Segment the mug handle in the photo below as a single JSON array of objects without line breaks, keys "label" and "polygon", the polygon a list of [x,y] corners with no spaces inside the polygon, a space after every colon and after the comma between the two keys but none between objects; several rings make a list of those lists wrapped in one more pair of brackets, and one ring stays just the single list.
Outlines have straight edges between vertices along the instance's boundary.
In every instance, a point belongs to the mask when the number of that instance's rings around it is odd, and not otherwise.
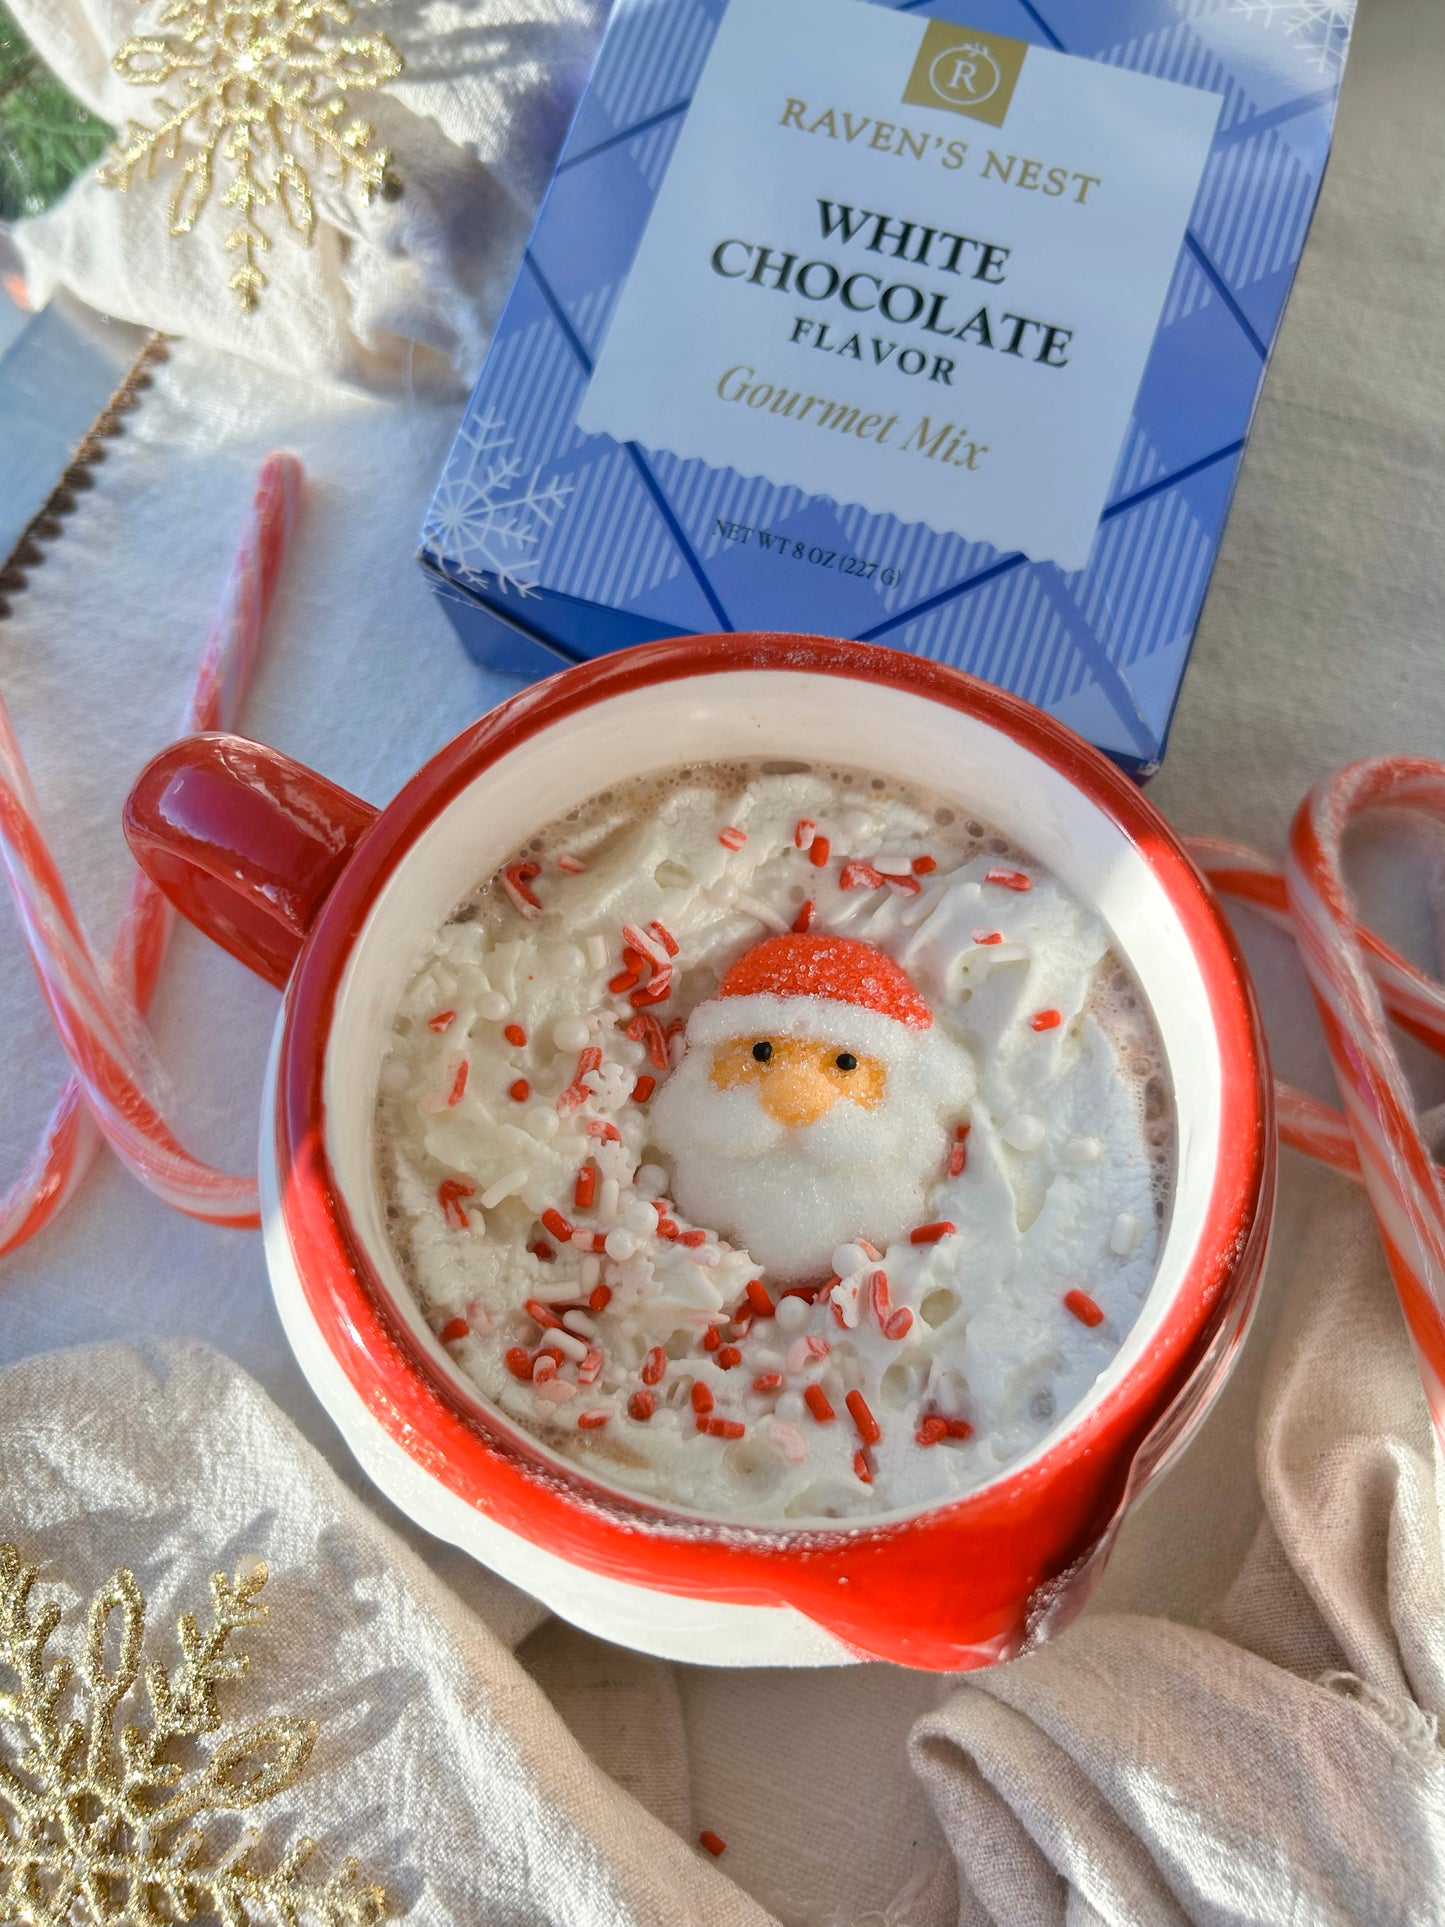
[{"label": "mug handle", "polygon": [[166,748],[145,767],[128,796],[123,815],[124,834],[137,863],[175,907],[213,941],[278,988],[285,986],[310,928],[355,847],[379,814],[375,808],[298,762],[266,746],[232,734],[212,733],[188,737]]}]

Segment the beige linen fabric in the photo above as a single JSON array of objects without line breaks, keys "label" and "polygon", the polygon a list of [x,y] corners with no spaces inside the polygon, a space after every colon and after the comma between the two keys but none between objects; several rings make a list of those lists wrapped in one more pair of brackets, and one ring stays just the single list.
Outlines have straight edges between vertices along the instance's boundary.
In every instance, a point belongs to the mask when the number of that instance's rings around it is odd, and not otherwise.
[{"label": "beige linen fabric", "polygon": [[43,1567],[42,1582],[77,1632],[76,1611],[119,1565],[130,1566],[150,1604],[148,1636],[162,1662],[173,1662],[177,1612],[204,1609],[210,1572],[259,1554],[270,1566],[268,1623],[235,1636],[236,1649],[253,1655],[249,1676],[222,1691],[222,1712],[238,1726],[277,1711],[317,1720],[321,1735],[300,1783],[258,1814],[283,1845],[301,1831],[318,1838],[318,1878],[351,1853],[414,1921],[469,1927],[676,1927],[679,1922],[761,1927],[768,1917],[674,1829],[692,1832],[677,1694],[664,1666],[615,1649],[591,1667],[580,1695],[553,1651],[558,1699],[580,1701],[579,1738],[509,1650],[543,1615],[476,1565],[463,1572],[464,1600],[354,1498],[253,1381],[214,1351],[190,1342],[141,1346],[106,1345],[35,1357],[0,1376],[0,1533]]},{"label": "beige linen fabric", "polygon": [[[61,284],[101,311],[253,358],[276,369],[409,392],[464,392],[480,363],[600,31],[604,0],[356,0],[352,33],[384,32],[403,56],[404,70],[382,90],[352,94],[352,111],[371,122],[403,188],[400,198],[356,205],[335,191],[322,164],[303,152],[320,216],[313,245],[304,247],[276,206],[261,211],[273,245],[260,262],[271,283],[255,313],[242,313],[226,285],[236,262],[224,247],[235,214],[220,203],[229,175],[220,158],[209,204],[189,236],[169,237],[167,209],[179,179],[178,164],[164,164],[120,193],[99,186],[88,172],[57,207],[15,229],[32,299],[38,307]],[[129,36],[157,32],[157,12],[128,0],[15,0],[15,16],[42,56],[88,106],[112,124],[154,123],[156,89],[130,85],[112,70],[111,55]],[[179,81],[162,91],[179,102]]]},{"label": "beige linen fabric", "polygon": [[975,1678],[915,1731],[912,1754],[959,1860],[961,1927],[1295,1927],[1420,1927],[1445,1920],[1445,1767],[1438,1722],[1445,1705],[1445,1570],[1442,1566],[1442,1467],[1401,1317],[1363,1196],[1338,1179],[1300,1255],[1292,1291],[1266,1367],[1254,1453],[1265,1512],[1249,1554],[1208,1630],[1125,1613],[1092,1613],[1041,1653]]}]

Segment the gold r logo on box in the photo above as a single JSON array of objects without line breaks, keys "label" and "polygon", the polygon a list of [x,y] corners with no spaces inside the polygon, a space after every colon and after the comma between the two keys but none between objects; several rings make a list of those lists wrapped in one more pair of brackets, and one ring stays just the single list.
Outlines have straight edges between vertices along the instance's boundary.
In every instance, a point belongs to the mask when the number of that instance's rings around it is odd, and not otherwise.
[{"label": "gold r logo on box", "polygon": [[947,109],[998,127],[1003,125],[1028,48],[1028,43],[998,35],[980,32],[948,21],[934,19],[927,24],[902,100],[906,103]]}]

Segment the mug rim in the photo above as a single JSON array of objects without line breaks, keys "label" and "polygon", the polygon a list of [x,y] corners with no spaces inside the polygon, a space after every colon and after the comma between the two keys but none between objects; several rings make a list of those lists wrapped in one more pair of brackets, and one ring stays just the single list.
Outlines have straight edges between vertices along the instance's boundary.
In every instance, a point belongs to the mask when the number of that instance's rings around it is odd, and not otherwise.
[{"label": "mug rim", "polygon": [[[579,1563],[606,1571],[641,1571],[644,1586],[808,1607],[784,1581],[779,1561],[831,1553],[845,1568],[862,1548],[1038,1514],[1056,1480],[1096,1449],[1119,1458],[1121,1486],[1139,1442],[1186,1378],[1255,1261],[1268,1224],[1273,1142],[1267,1060],[1249,980],[1222,911],[1172,830],[1134,783],[1072,730],[1020,699],[942,664],[872,645],[774,632],[671,638],[572,667],[509,698],[453,738],[411,777],[362,838],[305,942],[286,996],[274,1137],[283,1212],[311,1317],[374,1419],[451,1490],[526,1537],[558,1533]],[[1103,813],[1149,864],[1180,920],[1204,983],[1223,1074],[1220,1130],[1201,1233],[1145,1354],[1032,1461],[973,1490],[885,1521],[745,1522],[762,1570],[728,1542],[729,1519],[704,1517],[565,1469],[498,1408],[466,1394],[398,1314],[335,1176],[326,1144],[323,1084],[337,1000],[355,944],[383,888],[430,822],[520,744],[599,701],[687,677],[762,669],[820,674],[903,689],[997,728],[1049,764]]]}]

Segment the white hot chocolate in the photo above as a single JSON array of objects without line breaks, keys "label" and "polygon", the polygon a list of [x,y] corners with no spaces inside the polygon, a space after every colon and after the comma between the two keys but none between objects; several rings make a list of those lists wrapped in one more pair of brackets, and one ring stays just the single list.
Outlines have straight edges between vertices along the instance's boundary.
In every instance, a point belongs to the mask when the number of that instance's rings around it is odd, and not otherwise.
[{"label": "white hot chocolate", "polygon": [[595,1476],[661,1503],[738,1521],[837,1519],[935,1504],[979,1486],[1027,1452],[1085,1397],[1128,1333],[1155,1267],[1171,1184],[1174,1115],[1152,1021],[1103,924],[1042,867],[950,800],[862,772],[757,761],[676,770],[616,787],[542,831],[422,945],[381,1072],[375,1142],[394,1248],[411,1288],[454,1363],[511,1419]]}]

